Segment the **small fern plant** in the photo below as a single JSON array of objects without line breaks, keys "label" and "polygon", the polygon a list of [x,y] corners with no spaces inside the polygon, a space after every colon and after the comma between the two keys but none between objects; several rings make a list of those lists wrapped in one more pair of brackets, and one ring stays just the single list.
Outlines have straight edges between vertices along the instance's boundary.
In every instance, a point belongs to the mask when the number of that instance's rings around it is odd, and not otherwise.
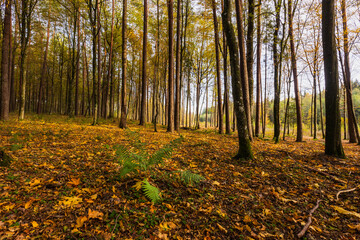
[{"label": "small fern plant", "polygon": [[[127,130],[125,134],[129,137],[130,143],[130,147],[128,148],[121,146],[116,146],[116,154],[118,161],[122,167],[119,173],[119,177],[121,178],[132,172],[139,170],[140,171],[145,171],[154,165],[162,163],[164,159],[170,157],[174,149],[183,141],[183,137],[176,139],[167,144],[157,151],[151,155],[147,152],[145,148],[145,144],[140,141],[140,136],[138,132]],[[144,180],[137,182],[134,186],[138,191],[142,190],[147,198],[152,202],[156,203],[161,200],[160,190],[155,186],[150,183],[146,177]]]},{"label": "small fern plant", "polygon": [[184,184],[188,186],[189,185],[195,185],[206,179],[204,177],[198,174],[192,172],[188,170],[184,170],[186,171],[180,171],[180,179]]},{"label": "small fern plant", "polygon": [[116,155],[119,162],[122,167],[120,171],[119,176],[121,178],[127,175],[127,174],[136,170],[140,170],[144,171],[148,170],[151,166],[162,163],[165,158],[170,157],[172,153],[174,148],[178,146],[183,140],[182,136],[179,138],[172,141],[151,155],[147,152],[145,148],[145,144],[140,141],[140,136],[138,132],[127,130],[126,133],[130,140],[130,149],[123,146],[116,146]]}]

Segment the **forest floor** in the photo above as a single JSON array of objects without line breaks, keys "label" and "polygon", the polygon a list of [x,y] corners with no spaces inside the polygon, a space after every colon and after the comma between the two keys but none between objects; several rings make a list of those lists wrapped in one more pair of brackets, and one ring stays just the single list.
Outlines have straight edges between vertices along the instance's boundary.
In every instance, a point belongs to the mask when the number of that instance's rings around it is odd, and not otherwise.
[{"label": "forest floor", "polygon": [[[220,135],[211,130],[180,130],[184,140],[174,151],[172,157],[148,171],[138,171],[119,179],[120,166],[113,146],[120,145],[131,147],[129,137],[112,121],[103,122],[95,127],[90,125],[91,120],[86,118],[69,118],[62,116],[40,117],[30,116],[29,120],[0,122],[0,145],[14,160],[9,167],[0,167],[0,239],[190,239],[294,239],[308,220],[309,213],[320,199],[319,208],[313,213],[312,222],[305,235],[306,239],[360,239],[360,146],[343,142],[347,159],[332,158],[324,155],[324,140],[308,140],[298,144],[292,139],[275,144],[268,139],[253,141],[253,149],[255,157],[253,161],[239,162],[231,158],[237,152],[237,135]],[[164,127],[159,127],[159,132],[155,133],[152,126],[142,127],[133,122],[129,124],[130,129],[140,133],[140,141],[146,143],[146,149],[151,153],[178,137],[178,134],[169,134]],[[133,185],[145,178],[160,189],[163,198],[158,204],[153,204]],[[205,177],[199,184],[185,185],[173,171],[190,170]],[[357,187],[355,191],[341,193],[336,200],[338,191]]]}]

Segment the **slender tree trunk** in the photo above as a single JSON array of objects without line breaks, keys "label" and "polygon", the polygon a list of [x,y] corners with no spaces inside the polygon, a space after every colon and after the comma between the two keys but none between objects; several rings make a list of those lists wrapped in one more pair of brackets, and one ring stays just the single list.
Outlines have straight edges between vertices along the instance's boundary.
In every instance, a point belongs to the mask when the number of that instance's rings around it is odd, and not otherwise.
[{"label": "slender tree trunk", "polygon": [[344,79],[344,83],[346,90],[347,108],[348,128],[349,136],[349,140],[351,143],[355,143],[359,141],[360,141],[358,134],[358,129],[356,121],[356,118],[352,117],[356,114],[354,114],[354,110],[352,96],[351,76],[350,65],[349,55],[350,51],[349,46],[348,30],[347,23],[346,2],[345,0],[341,0],[341,7],[343,27],[344,49],[344,66],[345,72]]},{"label": "slender tree trunk", "polygon": [[232,76],[232,85],[234,104],[235,111],[236,113],[239,143],[239,151],[235,158],[238,159],[253,159],[253,155],[249,138],[249,132],[247,128],[247,123],[246,114],[243,106],[244,104],[242,97],[242,92],[241,79],[239,62],[240,62],[234,28],[231,22],[231,7],[230,0],[224,0],[224,10],[222,16],[223,24],[225,31],[230,54],[230,60]]},{"label": "slender tree trunk", "polygon": [[220,55],[219,48],[220,44],[219,37],[218,24],[216,10],[217,10],[216,5],[216,0],[212,0],[213,21],[214,25],[215,48],[216,58],[216,73],[218,97],[218,111],[219,129],[219,133],[222,134],[224,133],[223,124],[222,95],[221,81],[220,74]]},{"label": "slender tree trunk", "polygon": [[325,149],[325,153],[328,155],[333,155],[339,157],[345,157],[341,141],[341,124],[339,102],[339,80],[338,65],[336,49],[335,30],[335,0],[322,0],[322,34],[323,44],[324,66],[325,75],[326,93],[325,97],[326,101],[326,126]]},{"label": "slender tree trunk", "polygon": [[147,93],[147,41],[148,15],[148,11],[147,0],[144,0],[144,18],[143,39],[143,44],[142,73],[142,88],[141,95],[140,116],[140,125],[145,125],[146,121],[146,105],[147,97],[146,99]]},{"label": "slender tree trunk", "polygon": [[180,43],[181,43],[181,14],[181,4],[182,0],[177,0],[177,20],[176,41],[176,78],[175,83],[176,87],[175,96],[175,103],[174,122],[174,126],[176,131],[180,131],[180,97],[181,93],[180,88],[180,71],[181,61],[180,63],[181,55],[181,47]]},{"label": "slender tree trunk", "polygon": [[246,115],[247,124],[247,128],[249,132],[248,136],[251,141],[252,139],[252,129],[251,112],[249,88],[249,82],[247,69],[247,65],[245,49],[244,31],[243,26],[243,18],[242,13],[243,13],[241,0],[235,0],[236,12],[237,25],[238,35],[238,40],[240,55],[240,66],[241,80],[242,86],[244,106]]},{"label": "slender tree trunk", "polygon": [[275,1],[276,18],[274,34],[273,45],[274,77],[274,93],[275,91],[273,115],[274,115],[274,137],[275,143],[279,143],[280,131],[280,93],[281,85],[280,87],[279,65],[279,57],[278,48],[280,21],[281,0],[277,0],[279,1]]},{"label": "slender tree trunk", "polygon": [[168,98],[168,126],[167,131],[169,132],[173,132],[174,130],[174,78],[173,73],[174,69],[173,48],[173,0],[167,0],[168,8],[168,32],[169,42],[168,40],[169,48],[169,66],[168,75],[169,73],[168,80],[168,91],[169,89]]},{"label": "slender tree trunk", "polygon": [[259,138],[260,130],[260,118],[261,98],[261,93],[262,89],[261,82],[261,49],[262,45],[261,38],[261,0],[259,0],[258,6],[257,25],[257,70],[256,81],[257,79],[256,90],[256,106],[255,127],[255,136]]},{"label": "slender tree trunk", "polygon": [[127,0],[123,0],[123,6],[122,27],[122,78],[121,99],[121,115],[119,127],[125,129],[123,128],[127,128],[127,111],[126,96],[127,88],[126,90],[127,80],[127,30],[126,32],[127,24]]},{"label": "slender tree trunk", "polygon": [[[247,52],[246,53],[247,69],[249,85],[249,92],[250,116],[252,116],[253,110],[253,100],[254,78],[253,74],[254,56],[254,32],[255,10],[255,1],[253,0],[248,0],[248,20],[247,22],[248,26],[247,30],[246,47]],[[253,124],[251,129],[253,132]],[[252,124],[252,120],[251,123]]]},{"label": "slender tree trunk", "polygon": [[1,97],[0,102],[1,100],[0,109],[0,120],[7,121],[9,118],[9,113],[10,93],[11,65],[11,26],[11,8],[12,4],[10,0],[6,0],[5,4],[5,15],[3,31],[2,51],[1,66],[1,91],[0,95]]},{"label": "slender tree trunk", "polygon": [[288,0],[289,28],[290,43],[291,57],[291,62],[294,81],[294,88],[295,96],[296,110],[297,130],[297,134],[296,141],[298,142],[302,142],[303,138],[302,123],[301,102],[300,101],[299,86],[297,72],[297,62],[296,57],[294,40],[293,27],[293,12],[294,10],[292,6],[292,0]]},{"label": "slender tree trunk", "polygon": [[79,83],[80,65],[80,45],[81,41],[80,36],[80,7],[79,6],[76,10],[77,12],[77,45],[76,64],[76,68],[75,87],[75,116],[79,115]]}]

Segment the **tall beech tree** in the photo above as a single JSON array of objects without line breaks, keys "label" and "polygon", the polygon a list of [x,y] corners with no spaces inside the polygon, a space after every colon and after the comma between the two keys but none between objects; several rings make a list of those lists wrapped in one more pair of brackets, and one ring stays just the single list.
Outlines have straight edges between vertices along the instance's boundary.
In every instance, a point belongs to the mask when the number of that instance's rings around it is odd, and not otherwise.
[{"label": "tall beech tree", "polygon": [[122,26],[122,76],[121,81],[122,79],[121,90],[121,114],[119,126],[121,128],[126,128],[127,126],[127,105],[126,101],[127,87],[127,0],[123,0],[123,5]]},{"label": "tall beech tree", "polygon": [[9,119],[10,95],[11,68],[11,29],[12,23],[11,25],[12,18],[11,14],[12,4],[11,0],[6,0],[5,5],[5,14],[3,32],[2,50],[1,69],[1,88],[0,97],[1,95],[0,102],[0,119],[5,121]]},{"label": "tall beech tree", "polygon": [[140,125],[145,125],[146,121],[146,115],[147,87],[147,48],[148,28],[148,5],[147,0],[144,0],[144,13],[143,34],[143,45],[142,66],[142,84],[140,112]]},{"label": "tall beech tree", "polygon": [[[300,99],[299,86],[298,79],[297,64],[295,48],[294,40],[293,27],[293,13],[295,10],[295,8],[293,8],[292,0],[288,0],[288,13],[289,17],[288,21],[289,25],[290,49],[291,55],[291,63],[294,82],[294,89],[295,97],[296,109],[297,131],[296,141],[300,143],[303,139],[302,122],[302,115]],[[315,87],[316,90],[316,84],[314,87]]]},{"label": "tall beech tree", "polygon": [[224,0],[224,9],[222,15],[222,20],[224,28],[229,49],[230,56],[230,60],[232,79],[232,87],[234,103],[234,108],[236,115],[236,120],[238,132],[239,150],[235,158],[238,159],[253,159],[253,156],[249,136],[249,132],[247,128],[248,125],[247,122],[243,99],[243,94],[241,82],[240,63],[238,44],[236,40],[235,32],[233,26],[231,22],[231,4],[230,0]]},{"label": "tall beech tree", "polygon": [[338,62],[336,49],[335,28],[335,0],[322,0],[322,34],[324,62],[325,82],[325,95],[326,117],[326,126],[325,149],[325,154],[340,157],[345,157],[341,141],[341,125],[339,99],[340,98],[339,91],[339,81]]},{"label": "tall beech tree", "polygon": [[235,0],[236,14],[237,26],[238,36],[238,40],[240,55],[240,67],[241,79],[243,95],[244,106],[246,115],[247,124],[247,128],[249,132],[248,136],[249,136],[250,140],[252,140],[252,128],[250,98],[249,82],[248,75],[248,71],[246,57],[244,34],[243,21],[243,13],[242,0]]},{"label": "tall beech tree", "polygon": [[174,130],[174,57],[174,53],[173,48],[174,50],[173,29],[173,0],[167,0],[168,12],[168,62],[169,60],[168,67],[168,113],[167,126],[168,124],[167,131],[169,132],[173,132]]},{"label": "tall beech tree", "polygon": [[223,124],[223,118],[222,97],[222,91],[220,73],[220,53],[219,48],[220,44],[219,35],[218,24],[216,10],[217,12],[217,8],[216,1],[212,0],[211,4],[212,4],[213,19],[214,29],[215,44],[216,62],[216,77],[217,87],[218,95],[217,93],[218,101],[218,111],[219,127],[219,133],[222,134],[224,133]]},{"label": "tall beech tree", "polygon": [[20,46],[20,54],[19,58],[20,58],[19,62],[20,62],[19,66],[20,70],[20,86],[19,91],[20,89],[19,110],[19,120],[23,120],[25,116],[25,112],[26,90],[25,65],[25,61],[27,52],[28,44],[30,39],[31,33],[31,25],[33,14],[35,7],[39,0],[22,0],[21,5],[18,9],[17,15],[19,20]]}]

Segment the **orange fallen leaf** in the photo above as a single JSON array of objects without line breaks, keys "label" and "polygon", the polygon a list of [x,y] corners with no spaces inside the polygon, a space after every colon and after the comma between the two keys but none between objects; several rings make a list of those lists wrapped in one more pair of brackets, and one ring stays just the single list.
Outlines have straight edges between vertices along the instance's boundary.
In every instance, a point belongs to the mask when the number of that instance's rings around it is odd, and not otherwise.
[{"label": "orange fallen leaf", "polygon": [[102,220],[103,215],[104,215],[103,213],[95,210],[94,211],[90,209],[88,211],[88,217],[89,219],[94,218],[96,218]]}]

